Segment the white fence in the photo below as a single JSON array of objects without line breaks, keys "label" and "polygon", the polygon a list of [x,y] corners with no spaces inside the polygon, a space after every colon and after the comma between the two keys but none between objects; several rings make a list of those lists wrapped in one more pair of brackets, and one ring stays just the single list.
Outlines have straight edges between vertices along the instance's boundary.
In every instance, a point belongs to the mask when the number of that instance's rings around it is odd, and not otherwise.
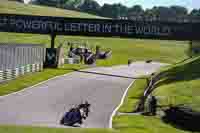
[{"label": "white fence", "polygon": [[23,75],[26,73],[35,72],[43,70],[43,63],[45,59],[46,49],[42,45],[21,44],[0,44],[0,83],[6,81],[16,78],[18,76]]}]

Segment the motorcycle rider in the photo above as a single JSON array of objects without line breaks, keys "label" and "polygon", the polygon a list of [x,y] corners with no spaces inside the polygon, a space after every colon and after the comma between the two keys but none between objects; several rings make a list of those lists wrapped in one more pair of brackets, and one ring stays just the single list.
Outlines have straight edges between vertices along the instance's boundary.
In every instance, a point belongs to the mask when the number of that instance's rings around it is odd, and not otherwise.
[{"label": "motorcycle rider", "polygon": [[62,119],[61,118],[60,124],[65,125],[71,126],[76,123],[82,124],[82,119],[86,119],[87,116],[88,118],[89,108],[90,105],[86,100],[85,103],[81,104],[77,105],[79,106],[74,106],[70,109],[68,110],[70,111],[66,112]]}]

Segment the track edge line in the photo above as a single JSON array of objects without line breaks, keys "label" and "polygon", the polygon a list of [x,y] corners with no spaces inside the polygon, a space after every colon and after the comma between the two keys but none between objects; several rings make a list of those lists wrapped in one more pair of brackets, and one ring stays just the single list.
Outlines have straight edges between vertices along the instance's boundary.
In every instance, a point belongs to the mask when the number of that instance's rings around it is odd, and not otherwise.
[{"label": "track edge line", "polygon": [[4,99],[2,98],[8,97],[12,95],[18,94],[33,88],[40,85],[45,83],[51,80],[53,80],[57,78],[63,77],[69,75],[70,75],[74,72],[70,72],[65,74],[57,76],[51,78],[38,83],[29,87],[27,87],[21,90],[8,94],[0,96],[0,99]]},{"label": "track edge line", "polygon": [[120,103],[115,109],[112,113],[110,117],[109,124],[109,128],[112,129],[112,124],[113,118],[116,114],[119,109],[123,104],[129,89],[133,84],[135,81],[134,79],[127,88],[124,93],[121,99],[121,102]]}]

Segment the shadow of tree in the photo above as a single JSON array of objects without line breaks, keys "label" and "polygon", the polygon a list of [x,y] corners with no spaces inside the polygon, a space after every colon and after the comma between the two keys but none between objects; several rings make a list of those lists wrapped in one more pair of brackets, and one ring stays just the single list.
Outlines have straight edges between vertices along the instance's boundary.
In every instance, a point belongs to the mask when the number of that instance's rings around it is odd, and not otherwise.
[{"label": "shadow of tree", "polygon": [[178,107],[175,107],[165,110],[165,114],[162,118],[163,122],[164,122],[171,125],[172,126],[179,129],[189,131],[196,132],[200,132],[200,125],[199,127],[200,119],[200,114],[199,112],[195,112],[191,110],[186,109],[188,110],[177,108]]}]

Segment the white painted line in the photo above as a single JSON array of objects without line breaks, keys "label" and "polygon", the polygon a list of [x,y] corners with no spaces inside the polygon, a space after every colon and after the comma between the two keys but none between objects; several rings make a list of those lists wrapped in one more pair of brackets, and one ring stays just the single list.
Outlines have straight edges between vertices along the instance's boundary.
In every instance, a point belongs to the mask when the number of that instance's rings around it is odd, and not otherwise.
[{"label": "white painted line", "polygon": [[115,109],[112,113],[110,117],[109,124],[109,128],[112,128],[112,124],[113,118],[116,114],[117,112],[124,102],[125,99],[129,89],[133,84],[135,80],[134,79],[125,91],[123,95],[120,103]]},{"label": "white painted line", "polygon": [[12,95],[18,94],[33,88],[40,85],[45,83],[51,80],[55,80],[54,79],[66,76],[71,74],[74,72],[72,72],[62,75],[51,78],[47,80],[41,82],[32,86],[28,87],[16,92],[11,93],[6,95],[0,96],[0,99],[2,99]]}]

